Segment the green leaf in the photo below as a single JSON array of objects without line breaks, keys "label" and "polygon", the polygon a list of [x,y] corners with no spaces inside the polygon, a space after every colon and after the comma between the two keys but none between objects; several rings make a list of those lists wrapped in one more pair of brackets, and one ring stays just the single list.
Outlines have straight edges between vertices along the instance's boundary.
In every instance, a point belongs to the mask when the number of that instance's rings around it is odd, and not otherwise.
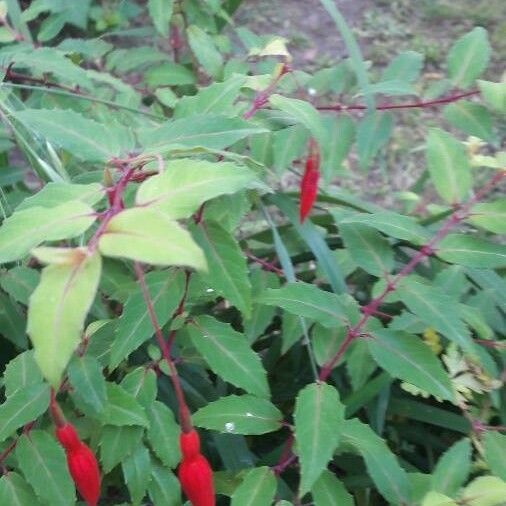
[{"label": "green leaf", "polygon": [[252,394],[261,397],[269,397],[269,388],[266,377],[266,373],[259,357],[249,346],[245,336],[235,331],[228,325],[208,316],[202,316],[195,319],[189,327],[191,339],[198,351],[204,358],[211,369],[223,379]]},{"label": "green leaf", "polygon": [[247,319],[251,314],[251,285],[248,275],[248,269],[245,257],[236,239],[218,224],[207,221],[192,227],[193,237],[205,254],[208,271],[201,274],[203,281],[238,308]]},{"label": "green leaf", "polygon": [[496,83],[487,81],[479,80],[478,83],[481,94],[486,104],[493,110],[502,113],[506,112],[506,83],[502,82],[500,83]]},{"label": "green leaf", "polygon": [[[305,152],[308,138],[308,133],[302,125],[297,124],[293,126],[276,131],[272,133],[272,139],[273,161],[276,172],[281,175],[292,163],[296,159],[303,156]],[[333,167],[329,160],[328,167]]]},{"label": "green leaf", "polygon": [[[156,88],[160,86],[167,86],[190,85],[194,84],[196,79],[194,73],[184,65],[171,62],[166,62],[155,67],[152,67],[145,72],[145,79],[149,87]],[[168,88],[158,88],[161,89],[170,89]]]},{"label": "green leaf", "polygon": [[487,109],[482,105],[467,101],[460,101],[447,105],[444,110],[444,117],[451,125],[469,135],[477,137],[484,140],[491,141],[493,137],[492,126],[492,118]]},{"label": "green leaf", "polygon": [[49,389],[46,384],[41,383],[31,385],[23,389],[19,389],[9,396],[5,402],[0,405],[0,443],[14,433],[16,429],[39,417],[43,413],[45,412],[49,404]]},{"label": "green leaf", "polygon": [[169,24],[172,16],[173,8],[173,0],[148,0],[148,10],[151,17],[154,25],[158,32],[161,36],[166,37],[169,35]]},{"label": "green leaf", "polygon": [[5,474],[0,478],[0,504],[12,506],[25,506],[29,505],[33,506],[37,506],[37,499],[31,486],[18,474],[12,471]]},{"label": "green leaf", "polygon": [[140,366],[133,370],[125,376],[121,382],[121,387],[127,392],[134,396],[134,397],[147,411],[151,408],[156,399],[157,393],[157,379],[156,374],[153,369]]},{"label": "green leaf", "polygon": [[148,415],[150,422],[150,426],[147,434],[150,445],[153,451],[165,466],[171,468],[175,468],[180,460],[179,441],[180,430],[172,412],[166,405],[156,400],[148,411]]},{"label": "green leaf", "polygon": [[223,66],[223,57],[217,49],[212,38],[198,26],[194,25],[190,25],[186,31],[188,38],[188,42],[192,51],[200,64],[210,76],[216,78],[221,75]]},{"label": "green leaf", "polygon": [[75,357],[70,363],[68,369],[68,376],[70,384],[74,390],[73,394],[78,397],[80,401],[88,406],[97,414],[103,411],[107,399],[106,386],[101,366],[97,360],[90,356],[84,356],[80,357]]},{"label": "green leaf", "polygon": [[125,154],[133,149],[134,144],[127,128],[117,124],[105,125],[84,117],[80,114],[69,109],[62,110],[54,109],[27,109],[13,113],[15,118],[44,137],[51,143],[64,149],[76,157],[89,162],[106,162],[112,158]]},{"label": "green leaf", "polygon": [[75,504],[75,489],[68,470],[64,451],[52,436],[45,432],[33,430],[29,434],[23,435],[19,440],[15,451],[19,466],[27,480],[44,503],[56,506],[69,506]]},{"label": "green leaf", "polygon": [[132,454],[135,448],[139,446],[144,430],[141,426],[116,426],[104,425],[99,442],[100,450],[100,457],[102,468],[105,473],[109,473],[114,467],[123,461],[127,456]]},{"label": "green leaf", "polygon": [[[285,195],[278,193],[269,197],[269,200],[273,202],[290,220],[297,233],[301,236],[316,257],[319,266],[327,278],[332,288],[335,293],[345,293],[347,290],[346,284],[340,268],[319,229],[310,220],[306,220],[302,225],[300,223],[298,210],[291,199]],[[282,261],[283,271],[288,272]]]},{"label": "green leaf", "polygon": [[152,464],[151,469],[152,473],[150,482],[148,486],[148,493],[155,506],[181,506],[181,494],[179,482],[175,475],[164,467],[160,466],[156,464]]},{"label": "green leaf", "polygon": [[339,210],[331,211],[338,226],[344,224],[353,223],[366,225],[374,228],[389,236],[419,244],[424,244],[430,237],[427,231],[417,223],[417,221],[411,217],[405,216],[392,212],[386,211],[382,211],[372,214],[366,213],[344,214],[344,218]]},{"label": "green leaf", "polygon": [[479,203],[473,206],[471,215],[468,220],[472,224],[483,228],[491,232],[498,234],[506,234],[506,197],[489,203]]},{"label": "green leaf", "polygon": [[105,408],[101,415],[101,420],[103,424],[118,426],[125,426],[138,425],[146,427],[149,425],[145,410],[131,394],[127,392],[119,385],[112,383],[107,383],[106,387],[107,393],[107,403]]},{"label": "green leaf", "polygon": [[423,67],[424,56],[417,52],[411,51],[407,51],[398,55],[391,61],[383,72],[381,77],[381,81],[397,80],[406,82],[407,84],[417,80]]},{"label": "green leaf", "polygon": [[32,196],[25,199],[16,207],[16,211],[24,210],[33,207],[37,207],[52,208],[68,202],[77,200],[85,203],[90,206],[94,205],[102,199],[105,193],[102,185],[98,183],[84,184],[74,184],[58,182],[50,182]]},{"label": "green leaf", "polygon": [[223,149],[248,136],[267,131],[261,128],[254,126],[239,118],[228,118],[224,116],[209,114],[201,114],[166,122],[155,128],[139,130],[138,135],[140,142],[147,153],[162,153],[171,149],[196,148]]},{"label": "green leaf", "polygon": [[324,383],[315,383],[307,386],[299,392],[296,402],[294,415],[295,425],[295,436],[301,469],[300,497],[310,490],[318,479],[327,465],[339,443],[344,420],[344,407],[340,401],[338,391],[333,387]]},{"label": "green leaf", "polygon": [[270,401],[250,395],[243,395],[241,396],[231,395],[210,403],[204,407],[199,409],[192,417],[193,423],[200,427],[221,432],[248,435],[258,435],[278,430],[281,426],[283,415]]},{"label": "green leaf", "polygon": [[357,130],[357,148],[360,167],[363,169],[367,168],[378,152],[389,140],[393,129],[393,117],[390,113],[386,113],[381,111],[376,111],[369,114],[358,123]]},{"label": "green leaf", "polygon": [[31,297],[28,312],[27,330],[33,344],[35,352],[35,359],[43,375],[53,387],[57,387],[68,362],[81,339],[81,334],[86,316],[96,294],[101,272],[101,257],[96,253],[90,256],[83,251],[81,258],[76,258],[76,262],[72,264],[59,264],[51,265],[43,269],[40,283]]},{"label": "green leaf", "polygon": [[506,435],[492,431],[486,431],[483,435],[483,444],[485,460],[492,472],[500,478],[506,481],[506,461],[503,456],[506,455]]},{"label": "green leaf", "polygon": [[459,203],[467,197],[472,185],[472,180],[470,164],[464,146],[458,140],[443,130],[436,128],[430,128],[427,140],[427,150],[426,154],[428,167],[431,178],[439,195],[447,202],[451,204]]},{"label": "green leaf", "polygon": [[451,446],[443,455],[439,460],[432,474],[432,489],[449,496],[454,497],[462,485],[467,481],[471,468],[471,445],[469,439],[465,438]]},{"label": "green leaf", "polygon": [[146,490],[150,481],[151,471],[151,465],[149,451],[143,445],[139,445],[122,463],[122,468],[125,481],[130,494],[131,500],[133,506],[140,506],[142,500],[146,494]]},{"label": "green leaf", "polygon": [[0,279],[0,284],[3,290],[9,294],[14,299],[24,305],[28,305],[29,298],[37,285],[41,276],[38,271],[24,266],[17,266],[2,273]]},{"label": "green leaf", "polygon": [[372,84],[370,87],[371,94],[372,93],[382,94],[388,96],[416,95],[418,95],[414,87],[410,84],[402,80],[394,79],[392,80],[382,81]]},{"label": "green leaf", "polygon": [[487,68],[490,57],[490,45],[488,39],[487,31],[481,27],[476,27],[471,31],[456,41],[450,50],[447,59],[448,71],[448,75],[455,87],[468,88],[481,73]]},{"label": "green leaf", "polygon": [[494,476],[482,476],[475,479],[465,488],[461,499],[466,505],[473,506],[499,506],[504,504],[504,499],[506,496],[506,482]]},{"label": "green leaf", "polygon": [[456,502],[449,497],[443,494],[437,492],[431,491],[425,495],[421,504],[421,506],[458,506]]},{"label": "green leaf", "polygon": [[393,251],[388,241],[376,230],[365,225],[349,223],[350,224],[342,223],[339,227],[339,231],[346,247],[350,252],[355,262],[367,272],[378,277],[382,277],[391,272],[394,266],[394,256]]},{"label": "green leaf", "polygon": [[356,305],[349,296],[341,295],[337,295],[323,290],[314,285],[301,282],[295,283],[288,283],[283,287],[279,289],[269,289],[258,298],[257,302],[264,304],[276,306],[297,315],[312,319],[325,326],[331,328],[341,327],[350,323],[350,318],[355,320],[358,313]]},{"label": "green leaf", "polygon": [[[143,295],[139,289],[129,297],[124,305],[123,310],[114,333],[115,338],[110,350],[110,357],[109,361],[110,367],[114,369],[133,351],[152,336],[154,332]],[[179,304],[183,293],[184,275],[181,271],[174,269],[150,272],[145,277],[146,284],[159,325],[165,325]]]},{"label": "green leaf", "polygon": [[437,397],[450,401],[454,399],[454,394],[450,380],[442,365],[430,349],[421,339],[401,331],[393,331],[385,329],[371,331],[374,337],[368,341],[370,351],[375,361],[392,376],[413,384]]},{"label": "green leaf", "polygon": [[276,479],[270,468],[264,466],[250,470],[246,475],[242,483],[237,488],[232,495],[231,506],[263,506],[272,504],[276,491]]},{"label": "green leaf", "polygon": [[204,270],[206,269],[205,257],[188,232],[176,222],[169,219],[161,213],[146,207],[139,207],[124,210],[111,219],[99,241],[99,249],[105,256],[120,257],[155,265],[182,265]]},{"label": "green leaf", "polygon": [[18,349],[27,349],[27,341],[25,332],[26,320],[23,309],[10,298],[0,292],[0,326],[2,335],[13,343]]},{"label": "green leaf", "polygon": [[334,474],[329,471],[325,470],[313,486],[311,492],[315,506],[354,506],[354,501],[352,496],[348,492],[342,483]]},{"label": "green leaf", "polygon": [[32,385],[41,384],[43,380],[42,375],[35,361],[33,354],[33,350],[29,350],[18,355],[8,363],[5,369],[4,376],[5,396],[9,397],[17,391],[25,389]]},{"label": "green leaf", "polygon": [[290,115],[299,123],[305,126],[318,143],[323,153],[324,162],[328,156],[328,134],[321,116],[319,112],[309,103],[305,101],[297,99],[289,98],[275,94],[268,99],[272,106]]},{"label": "green leaf", "polygon": [[[349,153],[355,138],[355,124],[351,118],[347,115],[340,115],[336,117],[329,116],[323,119],[329,133],[329,150],[328,159],[324,162],[323,171],[326,182],[337,173],[343,170],[343,163]],[[300,148],[303,144],[300,142],[293,148]],[[288,149],[287,145],[284,149]]]},{"label": "green leaf", "polygon": [[342,440],[356,448],[365,460],[367,470],[377,487],[382,496],[390,503],[398,505],[410,503],[410,488],[407,475],[400,466],[395,457],[386,444],[368,425],[362,423],[356,419],[345,421],[342,431]]},{"label": "green leaf", "polygon": [[398,288],[398,293],[403,303],[424,322],[426,323],[428,327],[432,327],[449,339],[453,341],[470,353],[474,353],[474,345],[471,339],[469,330],[460,318],[460,312],[457,300],[443,293],[442,290],[436,287],[417,282],[409,278],[404,280]]},{"label": "green leaf", "polygon": [[245,188],[255,180],[255,175],[247,169],[228,162],[215,163],[203,160],[180,159],[171,161],[167,169],[160,174],[152,177],[143,182],[136,193],[136,201],[138,205],[153,207],[161,211],[168,217],[172,219],[188,218],[204,202],[221,195],[234,193]]},{"label": "green leaf", "polygon": [[450,234],[440,242],[436,252],[437,256],[446,261],[470,267],[494,269],[497,268],[502,268],[506,266],[506,246],[486,241],[472,236],[461,234]]},{"label": "green leaf", "polygon": [[22,258],[28,254],[30,250],[44,241],[55,241],[72,238],[81,234],[89,228],[95,220],[94,211],[89,205],[78,201],[71,201],[52,208],[34,207],[14,213],[4,221],[0,229],[0,263],[8,262]]}]

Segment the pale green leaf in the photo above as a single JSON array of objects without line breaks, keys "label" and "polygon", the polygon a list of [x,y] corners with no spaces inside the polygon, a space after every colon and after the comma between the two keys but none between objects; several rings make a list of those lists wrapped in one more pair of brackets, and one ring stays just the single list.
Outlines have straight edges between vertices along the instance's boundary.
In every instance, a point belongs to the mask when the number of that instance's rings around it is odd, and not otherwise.
[{"label": "pale green leaf", "polygon": [[479,80],[478,83],[480,90],[482,96],[488,106],[492,109],[500,113],[506,113],[506,82],[495,83],[487,81]]},{"label": "pale green leaf", "polygon": [[99,249],[105,256],[120,257],[156,265],[181,265],[206,270],[206,261],[203,253],[193,240],[188,232],[176,222],[171,220],[156,210],[145,207],[139,207],[124,210],[111,219],[99,241]]},{"label": "pale green leaf", "polygon": [[393,129],[393,118],[391,114],[380,111],[376,111],[369,114],[358,123],[357,130],[357,148],[359,159],[360,167],[364,169],[367,168],[378,152],[389,140]]},{"label": "pale green leaf", "polygon": [[28,254],[30,250],[44,241],[54,241],[73,238],[81,234],[89,228],[95,220],[94,211],[89,205],[78,201],[71,201],[52,208],[34,207],[14,213],[2,223],[0,230],[0,263],[8,262],[22,258]]},{"label": "pale green leaf", "polygon": [[242,483],[237,488],[232,495],[231,506],[263,506],[270,505],[273,501],[276,490],[276,479],[272,471],[267,467],[260,467],[251,470],[247,473]]},{"label": "pale green leaf", "polygon": [[340,401],[338,391],[333,387],[324,383],[316,383],[306,386],[297,396],[294,416],[295,424],[295,436],[301,469],[300,495],[307,493],[322,474],[339,443],[344,420],[344,407]]},{"label": "pale green leaf", "polygon": [[169,24],[172,16],[173,8],[173,0],[148,0],[148,10],[156,29],[161,36],[167,37],[169,33]]},{"label": "pale green leaf", "polygon": [[418,78],[423,65],[424,56],[418,52],[410,51],[402,52],[392,60],[385,69],[382,74],[381,81],[397,80],[409,83],[413,82]]},{"label": "pale green leaf", "polygon": [[491,232],[498,234],[506,234],[506,197],[489,203],[479,203],[473,206],[471,215],[467,220],[474,225],[481,227]]},{"label": "pale green leaf", "polygon": [[487,31],[481,27],[476,27],[471,31],[456,41],[450,50],[447,59],[448,71],[448,75],[454,86],[462,88],[468,88],[474,81],[487,68],[490,57],[490,45],[488,39]]},{"label": "pale green leaf", "polygon": [[460,101],[447,105],[444,110],[444,117],[452,126],[471,136],[474,136],[484,140],[491,141],[493,137],[492,126],[492,117],[486,108],[482,105],[467,101]]},{"label": "pale green leaf", "polygon": [[209,75],[216,78],[221,74],[223,66],[223,58],[213,41],[212,37],[196,25],[190,25],[186,31],[188,38],[188,42],[195,57]]},{"label": "pale green leaf", "polygon": [[179,159],[170,162],[165,171],[148,179],[142,183],[137,192],[136,199],[137,204],[157,208],[172,219],[186,218],[196,211],[200,205],[206,201],[221,195],[234,193],[250,185],[255,179],[255,175],[247,169],[228,162],[215,163],[203,160]]},{"label": "pale green leaf", "polygon": [[221,432],[248,435],[258,435],[278,430],[281,426],[283,415],[272,403],[267,400],[250,395],[243,395],[241,396],[231,395],[210,403],[197,411],[192,417],[193,423],[200,427]]},{"label": "pale green leaf", "polygon": [[473,480],[463,491],[462,498],[466,505],[473,506],[502,506],[506,497],[506,482],[494,476],[482,476]]},{"label": "pale green leaf", "polygon": [[486,431],[483,435],[483,444],[485,460],[493,473],[501,479],[506,480],[506,460],[504,457],[506,454],[506,435],[493,431]]},{"label": "pale green leaf", "polygon": [[472,180],[470,164],[463,144],[446,132],[438,128],[431,128],[427,140],[427,149],[426,153],[428,169],[433,183],[440,196],[447,202],[451,204],[459,203],[467,197],[472,185]]},{"label": "pale green leaf", "polygon": [[43,375],[54,387],[58,386],[62,375],[72,354],[80,341],[85,319],[89,309],[95,297],[101,273],[101,256],[96,254],[82,256],[80,261],[73,264],[57,264],[46,267],[42,272],[41,281],[31,297],[28,312],[27,330],[35,350],[35,359],[41,370]]},{"label": "pale green leaf", "polygon": [[189,327],[192,342],[214,372],[222,378],[252,394],[262,397],[269,397],[269,388],[266,377],[266,373],[259,357],[249,346],[245,336],[232,329],[230,325],[218,321],[208,316],[202,316],[195,319]]}]

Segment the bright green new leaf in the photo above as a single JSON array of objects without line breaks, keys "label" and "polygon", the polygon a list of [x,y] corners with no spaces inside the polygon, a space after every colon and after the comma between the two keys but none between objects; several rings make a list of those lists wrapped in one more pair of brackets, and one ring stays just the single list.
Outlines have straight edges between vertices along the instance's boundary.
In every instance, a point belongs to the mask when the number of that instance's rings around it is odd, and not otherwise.
[{"label": "bright green new leaf", "polygon": [[250,470],[246,475],[242,483],[237,488],[232,495],[231,506],[264,506],[272,504],[276,490],[276,479],[270,468],[264,466]]},{"label": "bright green new leaf", "polygon": [[35,419],[45,412],[49,403],[49,389],[47,384],[37,383],[29,386],[23,389],[19,389],[9,396],[5,402],[0,405],[0,442],[2,442],[14,433],[16,429]]},{"label": "bright green new leaf", "polygon": [[487,81],[479,80],[478,83],[481,94],[487,105],[492,109],[500,113],[506,113],[506,82],[495,83]]},{"label": "bright green new leaf", "polygon": [[434,491],[431,491],[425,495],[421,504],[421,506],[458,506],[457,503],[447,496]]},{"label": "bright green new leaf", "polygon": [[413,384],[437,397],[448,400],[454,400],[454,394],[450,380],[442,365],[430,349],[421,339],[402,331],[378,330],[371,331],[374,337],[368,340],[369,349],[375,361],[392,376]]},{"label": "bright green new leaf", "polygon": [[161,36],[167,37],[169,33],[169,24],[172,16],[173,8],[173,0],[148,0],[148,10],[156,29]]},{"label": "bright green new leaf", "polygon": [[506,482],[494,476],[482,476],[473,480],[463,491],[462,498],[466,505],[473,506],[502,506],[506,497]]},{"label": "bright green new leaf", "polygon": [[479,238],[463,234],[450,234],[439,243],[436,253],[440,258],[448,262],[459,264],[468,267],[495,269],[496,268],[502,268],[506,266],[506,246],[496,243],[489,242]]},{"label": "bright green new leaf", "polygon": [[432,484],[431,488],[436,491],[452,497],[454,497],[462,485],[467,481],[471,468],[471,445],[469,439],[465,438],[453,445],[441,456],[432,474]]},{"label": "bright green new leaf", "polygon": [[94,211],[88,204],[75,200],[51,208],[33,207],[15,213],[5,220],[0,228],[0,263],[5,263],[22,258],[28,254],[30,250],[44,241],[54,241],[73,238],[81,234],[89,228],[95,220]]},{"label": "bright green new leaf", "polygon": [[471,215],[467,220],[474,225],[481,227],[491,232],[498,234],[506,234],[506,198],[502,198],[493,202],[487,203],[479,203],[473,206]]},{"label": "bright green new leaf", "polygon": [[455,87],[468,88],[481,73],[487,68],[490,57],[490,47],[487,32],[483,27],[475,27],[474,29],[456,41],[450,50],[447,59],[448,71],[448,75]]},{"label": "bright green new leaf", "polygon": [[472,185],[471,168],[464,145],[448,133],[438,128],[431,128],[427,140],[427,149],[426,153],[427,163],[430,175],[436,189],[439,194],[444,200],[450,204],[461,203],[468,195]]},{"label": "bright green new leaf", "polygon": [[313,285],[301,282],[289,283],[279,289],[268,289],[256,300],[259,303],[276,306],[297,315],[312,319],[325,326],[330,328],[341,327],[356,319],[358,312],[356,305],[352,299],[344,295],[337,295],[323,290]]},{"label": "bright green new leaf", "polygon": [[192,417],[193,423],[200,427],[227,433],[231,433],[247,435],[258,435],[278,430],[281,426],[283,415],[270,401],[250,395],[241,395],[243,396],[230,395],[210,403],[197,411]]},{"label": "bright green new leaf", "polygon": [[57,387],[68,362],[81,339],[81,334],[87,313],[95,297],[101,273],[101,256],[95,253],[89,256],[83,256],[73,264],[59,264],[51,265],[43,269],[40,283],[31,297],[28,313],[27,331],[33,344],[35,352],[35,359],[43,375],[53,387]]},{"label": "bright green new leaf", "polygon": [[24,476],[44,503],[53,506],[70,506],[75,504],[75,488],[69,473],[64,451],[53,436],[46,432],[35,430],[20,437],[15,451],[18,462]]},{"label": "bright green new leaf", "polygon": [[325,470],[313,486],[311,492],[315,506],[354,506],[354,502],[353,498],[346,489],[342,483],[334,474],[329,471]]},{"label": "bright green new leaf", "polygon": [[245,188],[256,180],[255,175],[247,169],[228,162],[215,163],[203,160],[179,159],[170,162],[165,171],[146,180],[139,188],[136,195],[136,204],[141,205],[146,205],[160,210],[171,219],[186,218],[196,211],[200,205],[206,201],[221,195],[234,193]]},{"label": "bright green new leaf", "polygon": [[302,496],[310,490],[321,475],[327,465],[339,443],[344,420],[344,407],[340,401],[338,392],[335,388],[325,383],[314,383],[305,387],[297,397],[294,416],[295,424],[295,436],[301,468],[300,496]]},{"label": "bright green new leaf", "polygon": [[106,162],[112,158],[132,150],[134,144],[128,129],[118,124],[111,124],[105,125],[89,119],[70,109],[61,110],[55,109],[27,109],[14,113],[15,118],[44,137],[51,143],[64,149],[74,156],[89,162]]},{"label": "bright green new leaf", "polygon": [[250,347],[244,335],[233,330],[230,325],[221,322],[209,316],[200,316],[193,321],[189,328],[192,341],[198,351],[204,358],[211,369],[223,379],[252,394],[262,397],[269,397],[269,388],[266,377],[266,373],[259,357]]},{"label": "bright green new leaf", "polygon": [[172,411],[164,404],[156,400],[148,411],[148,415],[150,422],[150,426],[147,433],[149,443],[154,453],[164,465],[170,468],[175,468],[180,460],[179,441],[180,429],[174,418]]},{"label": "bright green new leaf", "polygon": [[251,313],[251,284],[248,277],[248,269],[245,257],[236,239],[218,224],[206,221],[191,228],[196,243],[203,249],[208,267],[207,273],[201,273],[203,281],[238,308],[247,319]]},{"label": "bright green new leaf", "polygon": [[203,253],[193,240],[188,232],[176,222],[171,220],[156,210],[145,207],[140,207],[124,210],[111,219],[99,241],[99,251],[106,256],[125,258],[145,263],[157,265],[180,265],[206,270],[206,261]]},{"label": "bright green new leaf", "polygon": [[405,504],[410,504],[410,486],[406,472],[401,468],[394,455],[390,450],[384,440],[379,437],[368,425],[362,423],[356,419],[345,421],[342,431],[342,440],[356,448],[364,459],[368,472],[381,494],[389,503],[398,505]]}]

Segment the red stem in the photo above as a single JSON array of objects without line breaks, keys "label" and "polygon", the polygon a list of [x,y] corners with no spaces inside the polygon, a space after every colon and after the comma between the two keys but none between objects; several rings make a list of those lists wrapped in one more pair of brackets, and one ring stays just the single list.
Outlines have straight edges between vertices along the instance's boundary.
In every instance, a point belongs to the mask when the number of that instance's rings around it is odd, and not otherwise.
[{"label": "red stem", "polygon": [[186,403],[176,367],[170,356],[170,352],[168,344],[165,340],[156,316],[153,305],[146,283],[143,269],[138,262],[134,262],[134,268],[153,328],[155,332],[156,338],[163,357],[169,367],[171,380],[173,385],[179,408],[179,419],[183,432],[187,433],[192,430],[192,426],[190,412]]},{"label": "red stem", "polygon": [[55,392],[53,388],[51,388],[50,395],[50,399],[49,410],[54,423],[57,427],[61,427],[66,424],[66,420],[56,400],[56,396]]},{"label": "red stem", "polygon": [[[380,104],[376,106],[376,110],[389,110],[402,109],[423,108],[427,108],[450,103],[466,98],[480,94],[480,90],[473,90],[471,91],[455,94],[449,96],[427,101],[421,101],[397,104],[389,103]],[[357,104],[348,105],[340,104],[334,104],[336,105],[317,106],[316,109],[324,111],[334,111],[339,112],[343,111],[366,110],[368,106]]]},{"label": "red stem", "polygon": [[249,252],[246,251],[245,254],[248,258],[262,266],[265,270],[273,272],[279,275],[280,276],[284,276],[284,274],[283,270],[274,265],[272,262],[269,262],[258,257]]}]

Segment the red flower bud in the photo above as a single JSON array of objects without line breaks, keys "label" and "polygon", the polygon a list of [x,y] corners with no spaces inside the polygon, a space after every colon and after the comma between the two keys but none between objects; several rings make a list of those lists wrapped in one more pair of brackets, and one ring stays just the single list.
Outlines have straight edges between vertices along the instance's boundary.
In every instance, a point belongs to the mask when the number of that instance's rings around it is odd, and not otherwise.
[{"label": "red flower bud", "polygon": [[309,154],[305,166],[305,170],[300,187],[300,205],[299,212],[300,222],[303,223],[313,206],[318,192],[318,182],[320,174],[319,170],[320,162],[320,157],[318,147],[313,139],[310,139]]},{"label": "red flower bud", "polygon": [[182,433],[180,437],[180,444],[182,456],[182,460],[178,470],[178,477],[183,491],[193,506],[215,506],[215,498],[212,474],[212,470],[206,458],[200,452],[200,443],[198,433],[194,430],[187,433]]},{"label": "red flower bud", "polygon": [[100,474],[97,461],[91,449],[80,440],[74,427],[70,424],[66,423],[65,425],[56,428],[56,434],[57,438],[65,450],[67,459],[67,463],[69,471],[79,492],[84,499],[88,506],[96,506],[100,493]]}]

